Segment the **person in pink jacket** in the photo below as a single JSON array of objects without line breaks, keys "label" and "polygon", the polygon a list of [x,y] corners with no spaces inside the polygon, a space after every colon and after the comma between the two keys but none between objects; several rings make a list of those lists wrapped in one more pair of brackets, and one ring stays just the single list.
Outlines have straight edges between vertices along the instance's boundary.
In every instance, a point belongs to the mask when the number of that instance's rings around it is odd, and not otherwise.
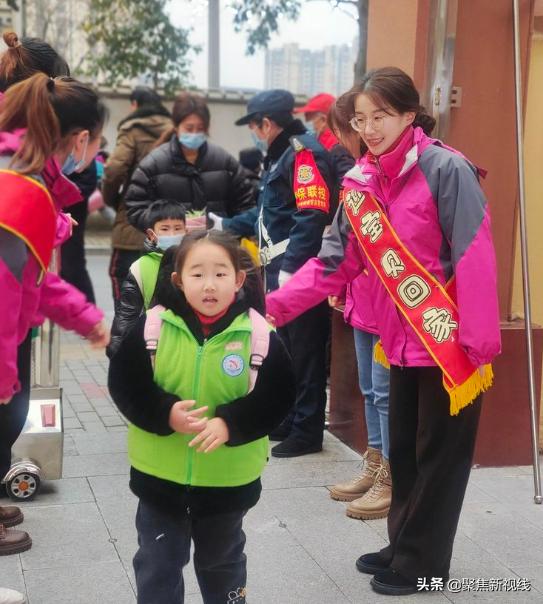
[{"label": "person in pink jacket", "polygon": [[[97,346],[107,346],[109,335],[102,320],[102,312],[87,302],[82,294],[47,270],[53,247],[69,233],[66,219],[59,220],[59,211],[65,200],[74,196],[58,168],[65,174],[81,169],[93,158],[99,143],[105,117],[105,108],[94,92],[87,87],[69,78],[51,78],[41,72],[10,87],[5,94],[0,107],[0,148],[4,154],[0,158],[0,184],[3,192],[0,202],[0,282],[2,290],[0,313],[3,318],[0,327],[0,473],[3,477],[11,462],[10,451],[24,424],[28,407],[30,380],[30,329],[47,317],[68,329],[75,330]],[[0,550],[5,543],[7,554],[30,548],[31,540],[23,531],[5,531],[0,539]],[[23,516],[19,509],[3,507],[0,511],[0,524],[11,526],[22,521]],[[16,136],[24,128],[24,138]]]},{"label": "person in pink jacket", "polygon": [[[470,471],[481,406],[481,396],[489,372],[486,366],[501,350],[496,280],[496,264],[487,202],[478,181],[478,171],[463,155],[426,135],[435,123],[420,105],[418,93],[410,77],[398,68],[384,68],[367,72],[362,81],[340,99],[353,129],[359,133],[368,150],[343,180],[350,206],[340,208],[318,258],[310,259],[283,288],[267,296],[267,313],[280,326],[329,295],[340,295],[343,287],[366,268],[383,354],[390,364],[389,436],[392,500],[388,518],[389,545],[380,551],[363,555],[356,561],[359,571],[375,575],[370,582],[376,592],[392,595],[404,595],[417,592],[423,582],[447,583],[454,539]],[[435,361],[437,348],[425,343],[430,337],[449,346],[472,368],[471,378],[477,385],[477,397],[463,401],[461,410],[452,406],[456,385],[444,387],[445,369]],[[383,273],[403,279],[407,255],[379,266],[368,243],[387,238],[387,227],[395,230],[402,254],[407,249],[421,275],[409,275],[410,287],[401,290],[406,301],[402,308]],[[457,320],[446,309],[430,308],[424,316],[428,334],[422,333],[407,306],[415,310],[426,298],[444,290]],[[355,235],[349,223],[361,207],[368,207],[370,194],[376,200],[379,210],[368,215],[361,213],[365,221]]]}]

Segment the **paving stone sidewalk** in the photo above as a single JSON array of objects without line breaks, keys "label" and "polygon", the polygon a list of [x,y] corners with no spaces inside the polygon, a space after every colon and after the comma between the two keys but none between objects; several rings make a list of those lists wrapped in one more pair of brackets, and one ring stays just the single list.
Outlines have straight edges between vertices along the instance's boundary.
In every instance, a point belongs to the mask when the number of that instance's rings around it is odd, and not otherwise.
[{"label": "paving stone sidewalk", "polygon": [[[64,394],[65,439],[63,479],[45,483],[36,500],[23,505],[25,516],[23,527],[33,537],[33,548],[24,554],[0,558],[0,586],[18,589],[26,594],[29,604],[126,604],[136,602],[131,561],[137,547],[134,520],[137,501],[128,488],[128,466],[126,454],[126,424],[110,400],[106,389],[107,360],[75,335],[63,333],[61,378]],[[369,586],[369,577],[357,572],[353,563],[360,554],[380,548],[386,543],[386,520],[363,522],[345,517],[344,504],[330,500],[327,486],[356,474],[361,457],[327,433],[324,452],[292,460],[272,460],[264,473],[262,499],[246,518],[248,566],[248,603],[259,604],[390,603],[390,598],[376,595]],[[484,591],[485,583],[479,583],[480,591],[468,591],[418,594],[394,600],[429,603],[543,603],[543,507],[532,504],[533,482],[530,467],[476,469],[472,472],[455,545],[451,574],[460,583],[466,579],[528,579],[531,591]],[[99,303],[111,313],[108,282],[104,278],[108,260],[106,256],[89,258]],[[186,569],[186,604],[202,603],[193,570]]]}]

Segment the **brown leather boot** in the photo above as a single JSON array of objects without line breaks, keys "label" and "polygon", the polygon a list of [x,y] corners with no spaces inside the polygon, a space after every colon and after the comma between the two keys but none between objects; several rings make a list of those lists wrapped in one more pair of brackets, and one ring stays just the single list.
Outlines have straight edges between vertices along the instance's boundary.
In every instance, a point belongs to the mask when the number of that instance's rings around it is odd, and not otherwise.
[{"label": "brown leather boot", "polygon": [[338,484],[330,488],[330,495],[332,499],[340,501],[352,501],[359,498],[367,492],[373,485],[375,481],[375,477],[381,465],[382,458],[381,451],[369,446],[363,457],[363,465],[361,474],[350,481]]},{"label": "brown leather boot", "polygon": [[392,491],[392,486],[388,461],[383,459],[383,462],[376,475],[374,485],[361,497],[349,503],[346,512],[347,516],[354,518],[367,520],[372,519],[383,518],[387,516],[390,508]]},{"label": "brown leather boot", "polygon": [[0,524],[0,555],[9,555],[23,552],[31,548],[32,541],[28,533],[18,530],[6,529],[3,524]]},{"label": "brown leather boot", "polygon": [[14,526],[23,522],[24,516],[22,512],[19,507],[13,506],[0,506],[0,523],[4,525],[6,528]]}]

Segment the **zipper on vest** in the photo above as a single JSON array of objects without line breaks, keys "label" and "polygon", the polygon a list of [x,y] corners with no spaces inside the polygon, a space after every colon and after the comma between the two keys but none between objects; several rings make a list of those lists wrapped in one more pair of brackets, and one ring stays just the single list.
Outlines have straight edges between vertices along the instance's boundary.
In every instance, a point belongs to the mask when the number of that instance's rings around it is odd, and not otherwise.
[{"label": "zipper on vest", "polygon": [[[203,345],[198,347],[197,351],[195,372],[193,382],[192,392],[194,400],[196,400],[198,395],[200,379],[200,370],[202,357],[203,353],[203,349],[208,339],[204,339]],[[191,446],[188,451],[188,457],[187,464],[188,462],[187,475],[187,483],[190,488],[192,477],[193,459],[194,451]],[[192,439],[195,436],[190,435]]]}]

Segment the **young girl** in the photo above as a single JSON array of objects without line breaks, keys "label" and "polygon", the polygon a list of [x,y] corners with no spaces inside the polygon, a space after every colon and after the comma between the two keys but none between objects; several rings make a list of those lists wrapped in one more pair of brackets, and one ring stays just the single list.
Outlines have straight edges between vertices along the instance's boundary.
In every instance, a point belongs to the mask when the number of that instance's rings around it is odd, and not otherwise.
[{"label": "young girl", "polygon": [[[178,250],[170,285],[157,282],[156,299],[167,309],[159,315],[161,323],[156,354],[151,359],[144,336],[154,309],[142,317],[121,343],[110,364],[109,387],[113,399],[130,422],[129,451],[131,466],[131,490],[140,498],[136,520],[139,547],[134,563],[139,603],[159,602],[165,604],[184,602],[184,585],[181,570],[189,561],[191,538],[194,543],[194,566],[205,604],[245,603],[246,576],[245,536],[241,527],[244,514],[258,501],[261,490],[260,476],[268,455],[268,433],[278,425],[294,402],[295,386],[289,358],[277,334],[257,325],[251,309],[254,294],[262,300],[262,291],[253,292],[256,274],[247,275],[240,265],[241,251],[236,241],[224,233],[195,231],[186,235]],[[270,344],[250,390],[250,375],[260,360],[251,342],[257,333]]]},{"label": "young girl", "polygon": [[410,77],[396,67],[373,70],[341,100],[350,111],[352,128],[359,133],[369,150],[344,179],[345,203],[321,249],[320,258],[310,260],[285,287],[267,297],[268,312],[279,326],[304,309],[289,310],[292,299],[307,307],[330,294],[339,294],[343,285],[367,267],[382,346],[376,347],[376,356],[391,364],[389,414],[392,501],[388,519],[389,545],[379,552],[362,555],[357,561],[358,570],[375,575],[371,582],[375,591],[397,596],[416,592],[419,579],[448,578],[454,538],[469,476],[481,406],[481,394],[491,383],[490,361],[500,352],[500,340],[495,261],[487,202],[479,185],[477,169],[459,153],[423,133],[433,122],[420,105],[419,96]]}]

